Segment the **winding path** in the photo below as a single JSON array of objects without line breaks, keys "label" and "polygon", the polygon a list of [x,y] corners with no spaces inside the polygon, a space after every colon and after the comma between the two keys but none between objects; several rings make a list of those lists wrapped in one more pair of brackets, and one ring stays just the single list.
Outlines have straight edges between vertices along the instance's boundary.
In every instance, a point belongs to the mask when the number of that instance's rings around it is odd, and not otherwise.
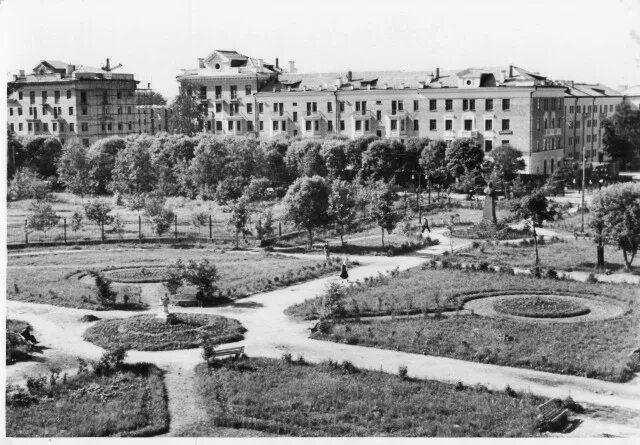
[{"label": "winding path", "polygon": [[[180,312],[208,313],[237,318],[248,330],[242,343],[248,355],[280,358],[284,352],[304,356],[307,361],[318,362],[328,359],[340,361],[349,360],[358,367],[395,373],[401,365],[407,366],[409,376],[422,379],[432,379],[454,383],[459,381],[467,385],[481,384],[496,390],[503,390],[507,384],[517,391],[525,391],[548,397],[572,397],[580,403],[637,409],[640,396],[640,384],[633,382],[623,384],[579,377],[430,356],[321,341],[310,339],[308,330],[314,322],[300,322],[291,319],[283,313],[287,307],[319,295],[330,281],[341,281],[336,277],[326,277],[243,299],[243,303],[256,303],[253,307],[181,308]],[[81,316],[91,311],[7,300],[7,313],[9,317],[27,321],[34,326],[36,335],[47,348],[44,354],[45,358],[60,353],[70,356],[97,359],[103,352],[100,348],[82,339],[82,333],[91,324],[79,322]],[[127,359],[132,362],[144,361],[154,363],[165,370],[172,424],[170,434],[184,425],[198,420],[204,415],[202,408],[196,405],[192,379],[194,366],[202,361],[199,349],[172,351],[130,351]],[[354,280],[386,272],[397,267],[402,270],[417,266],[425,260],[415,256],[385,257],[353,257],[362,265],[350,270],[350,279]],[[19,383],[36,370],[42,371],[42,363],[27,362],[18,367],[7,367],[7,383]],[[140,314],[121,311],[102,311],[95,314],[102,318],[127,317]],[[150,287],[142,292],[154,292]]]}]

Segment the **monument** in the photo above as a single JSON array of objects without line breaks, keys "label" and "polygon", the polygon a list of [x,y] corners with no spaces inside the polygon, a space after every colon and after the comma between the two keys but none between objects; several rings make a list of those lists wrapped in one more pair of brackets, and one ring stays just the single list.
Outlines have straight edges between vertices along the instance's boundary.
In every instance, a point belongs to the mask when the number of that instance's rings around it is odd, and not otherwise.
[{"label": "monument", "polygon": [[495,209],[495,191],[492,187],[492,183],[489,182],[484,190],[485,196],[483,211],[482,221],[481,225],[485,226],[489,225],[494,226],[497,224],[497,221]]}]

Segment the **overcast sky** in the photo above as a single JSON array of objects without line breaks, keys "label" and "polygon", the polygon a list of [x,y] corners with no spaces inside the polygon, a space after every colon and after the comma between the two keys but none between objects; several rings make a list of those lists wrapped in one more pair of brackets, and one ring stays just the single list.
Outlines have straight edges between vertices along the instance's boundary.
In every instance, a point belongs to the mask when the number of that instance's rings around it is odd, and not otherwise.
[{"label": "overcast sky", "polygon": [[102,66],[106,57],[124,66],[118,71],[134,73],[144,86],[148,82],[165,96],[172,97],[178,91],[175,77],[180,68],[191,68],[197,66],[197,57],[203,57],[215,49],[236,50],[246,55],[272,61],[278,56],[282,65],[293,59],[301,72],[391,69],[418,70],[435,68],[456,69],[468,67],[513,64],[552,78],[604,83],[615,88],[623,84],[640,84],[640,0],[437,0],[394,0],[390,1],[330,0],[307,2],[290,0],[222,1],[109,0],[105,1],[69,0],[0,0],[0,14],[6,71],[31,70],[41,59],[58,59],[69,63]]}]

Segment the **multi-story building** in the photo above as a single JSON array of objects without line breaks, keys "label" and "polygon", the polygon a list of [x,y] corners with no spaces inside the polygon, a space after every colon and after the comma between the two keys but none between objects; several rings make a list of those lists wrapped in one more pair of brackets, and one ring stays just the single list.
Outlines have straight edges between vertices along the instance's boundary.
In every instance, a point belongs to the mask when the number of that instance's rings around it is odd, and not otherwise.
[{"label": "multi-story building", "polygon": [[[138,107],[135,94],[138,82],[133,74],[115,73],[107,60],[107,64],[102,68],[71,65],[61,61],[41,61],[33,70],[32,74],[25,74],[23,70],[8,83],[8,127],[18,135],[56,136],[63,142],[77,137],[86,146],[101,138],[114,135],[125,135],[156,131],[155,119],[142,117],[142,111],[147,112],[148,106]],[[161,128],[166,130],[166,117],[163,116]],[[166,112],[162,110],[161,115],[166,116]]]},{"label": "multi-story building", "polygon": [[601,124],[604,119],[609,118],[615,113],[617,107],[623,100],[623,94],[604,85],[596,84],[589,84],[558,81],[566,86],[565,101],[563,113],[564,127],[563,137],[564,141],[564,159],[576,165],[581,164],[584,156],[586,162],[590,169],[607,169],[613,167],[603,145],[603,132]]}]

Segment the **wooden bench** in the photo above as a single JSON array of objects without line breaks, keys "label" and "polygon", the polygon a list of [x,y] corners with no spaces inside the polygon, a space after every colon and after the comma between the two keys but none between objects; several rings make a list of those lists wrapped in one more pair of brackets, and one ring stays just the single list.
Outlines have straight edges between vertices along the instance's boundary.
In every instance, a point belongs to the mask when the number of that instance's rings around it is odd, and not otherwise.
[{"label": "wooden bench", "polygon": [[209,364],[210,363],[217,358],[229,356],[232,356],[233,358],[237,358],[244,354],[244,346],[238,346],[240,347],[235,347],[223,349],[214,350],[208,359]]},{"label": "wooden bench", "polygon": [[561,426],[566,420],[569,410],[564,408],[561,399],[552,399],[538,406],[538,408],[540,411],[542,419],[545,424],[550,427],[557,427]]},{"label": "wooden bench", "polygon": [[178,306],[183,307],[198,306],[202,307],[202,302],[198,300],[194,299],[177,299],[179,300],[175,300],[175,305]]}]

